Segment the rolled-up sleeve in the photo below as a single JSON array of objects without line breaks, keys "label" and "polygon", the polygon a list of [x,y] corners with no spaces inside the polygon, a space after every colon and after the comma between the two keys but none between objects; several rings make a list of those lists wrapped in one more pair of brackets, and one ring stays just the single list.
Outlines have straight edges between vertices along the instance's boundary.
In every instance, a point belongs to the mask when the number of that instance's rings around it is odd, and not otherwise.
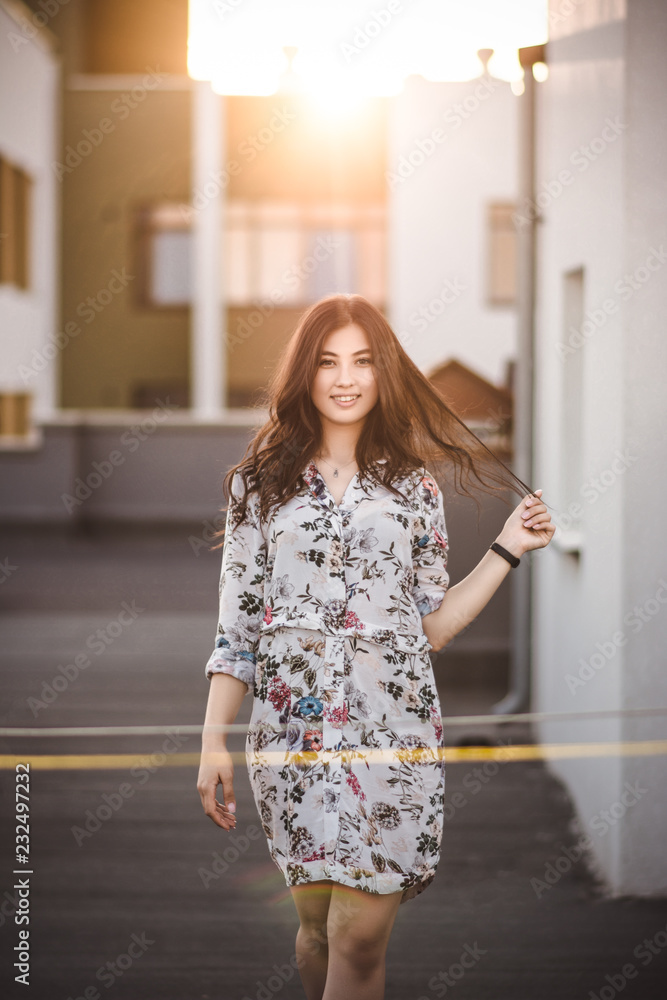
[{"label": "rolled-up sleeve", "polygon": [[413,597],[421,617],[439,609],[449,585],[449,575],[447,571],[448,551],[448,539],[445,521],[444,504],[442,491],[434,478],[424,469],[417,484],[419,507],[419,515],[415,524],[415,533],[413,539]]},{"label": "rolled-up sleeve", "polygon": [[241,474],[237,472],[233,478],[226,520],[219,588],[219,607],[217,631],[214,650],[206,663],[205,674],[209,680],[214,673],[229,673],[246,683],[249,692],[254,691],[256,656],[260,625],[264,612],[264,585],[267,546],[259,514],[257,493],[249,495],[246,517],[242,523],[237,523],[239,502],[243,491]]}]

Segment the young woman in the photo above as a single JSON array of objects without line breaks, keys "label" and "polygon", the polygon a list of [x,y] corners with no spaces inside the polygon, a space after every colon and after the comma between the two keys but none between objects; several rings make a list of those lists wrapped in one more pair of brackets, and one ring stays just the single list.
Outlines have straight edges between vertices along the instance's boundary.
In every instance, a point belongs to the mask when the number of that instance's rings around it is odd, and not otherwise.
[{"label": "young woman", "polygon": [[[429,651],[441,649],[480,613],[521,554],[548,544],[554,531],[545,503],[503,465],[451,410],[410,359],[381,313],[361,296],[334,295],[305,312],[269,388],[269,419],[252,440],[241,463],[229,470],[225,483],[230,497],[222,557],[219,618],[215,647],[204,669],[211,682],[203,735],[198,788],[206,815],[225,831],[236,828],[233,765],[223,726],[234,722],[246,692],[255,696],[245,749],[251,786],[270,853],[291,889],[300,921],[295,956],[308,1000],[376,1000],[384,995],[385,951],[399,904],[423,891],[434,878],[442,840],[445,779],[441,714]],[[448,546],[442,492],[429,468],[438,460],[446,460],[465,495],[464,479],[484,468],[497,486],[518,483],[525,495],[473,572],[450,589],[447,562]],[[215,797],[221,784],[224,803]]]}]

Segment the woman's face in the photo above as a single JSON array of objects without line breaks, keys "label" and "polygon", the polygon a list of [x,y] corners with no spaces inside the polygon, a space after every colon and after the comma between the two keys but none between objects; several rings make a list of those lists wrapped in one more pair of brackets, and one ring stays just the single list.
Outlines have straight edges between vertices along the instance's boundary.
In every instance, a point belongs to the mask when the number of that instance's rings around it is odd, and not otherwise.
[{"label": "woman's face", "polygon": [[366,333],[359,325],[352,323],[329,334],[324,340],[315,377],[311,389],[311,398],[324,423],[351,425],[363,421],[378,400],[378,392],[370,343]]}]

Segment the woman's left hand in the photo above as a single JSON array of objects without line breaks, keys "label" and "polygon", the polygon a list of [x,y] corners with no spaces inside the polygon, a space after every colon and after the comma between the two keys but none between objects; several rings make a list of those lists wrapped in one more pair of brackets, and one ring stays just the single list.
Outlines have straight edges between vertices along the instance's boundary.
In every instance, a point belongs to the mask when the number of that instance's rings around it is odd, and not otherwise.
[{"label": "woman's left hand", "polygon": [[544,547],[550,542],[557,527],[551,523],[551,518],[546,506],[541,500],[542,489],[535,491],[534,495],[530,494],[526,495],[507,520],[496,540],[499,544],[518,557],[528,551]]}]

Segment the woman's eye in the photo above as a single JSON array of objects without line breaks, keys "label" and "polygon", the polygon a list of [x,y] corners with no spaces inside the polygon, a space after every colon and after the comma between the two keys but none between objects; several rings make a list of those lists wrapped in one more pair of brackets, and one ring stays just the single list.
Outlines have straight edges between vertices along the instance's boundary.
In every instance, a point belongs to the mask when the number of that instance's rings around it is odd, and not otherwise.
[{"label": "woman's eye", "polygon": [[[372,364],[372,358],[361,358],[356,360],[357,362],[365,365]],[[334,364],[333,359],[321,359],[320,364],[319,362],[320,367],[326,365]]]}]

